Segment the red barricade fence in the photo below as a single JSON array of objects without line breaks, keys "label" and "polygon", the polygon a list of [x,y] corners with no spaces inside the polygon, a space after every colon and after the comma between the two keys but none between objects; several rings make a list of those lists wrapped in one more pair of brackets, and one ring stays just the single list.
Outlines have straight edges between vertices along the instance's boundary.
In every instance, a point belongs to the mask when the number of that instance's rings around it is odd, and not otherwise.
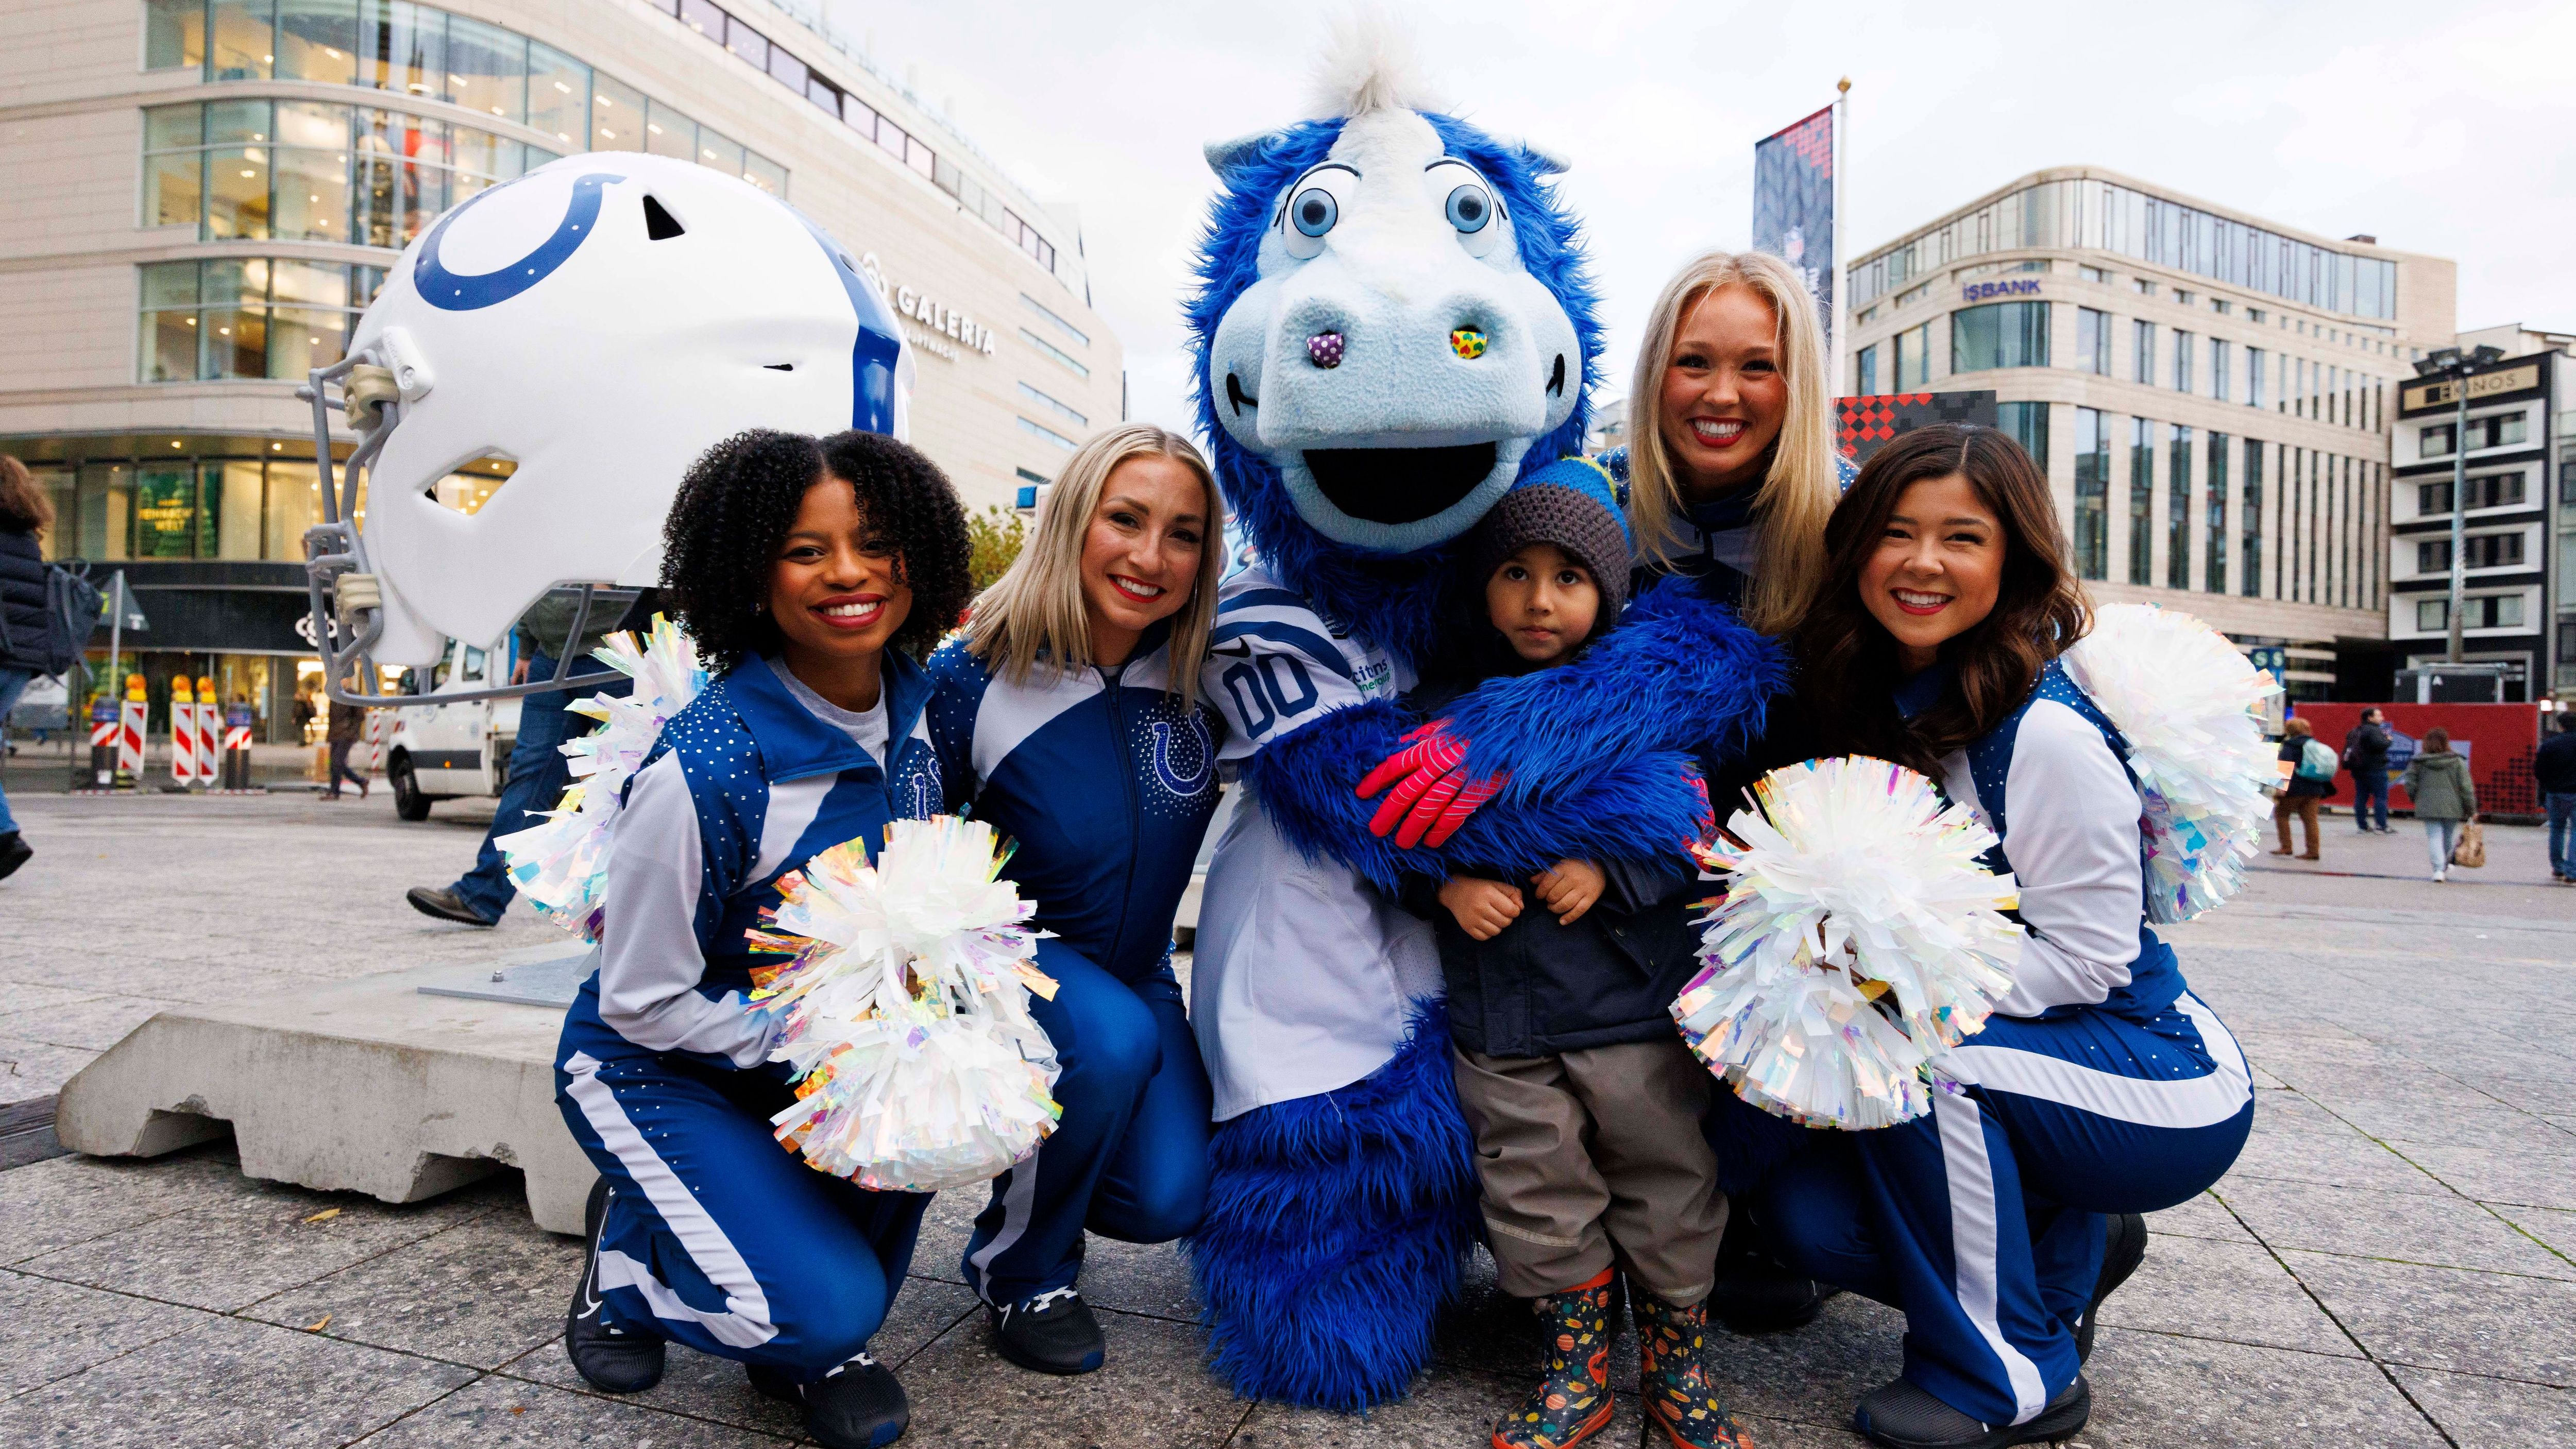
[{"label": "red barricade fence", "polygon": [[[2544,811],[2532,776],[2532,760],[2546,718],[2536,704],[2415,703],[2338,703],[2298,702],[2291,713],[2309,721],[2318,738],[2341,753],[2347,732],[2358,724],[2364,709],[2379,707],[2394,735],[2419,743],[2426,730],[2437,726],[2448,730],[2455,748],[2466,752],[2482,815],[2540,818]],[[2390,805],[2393,810],[2413,808],[2398,782],[2403,766],[2391,769]],[[2330,803],[2349,808],[2353,799],[2352,777],[2347,772],[2337,775],[2337,794]],[[2397,754],[2409,752],[2407,744],[2400,744]]]}]

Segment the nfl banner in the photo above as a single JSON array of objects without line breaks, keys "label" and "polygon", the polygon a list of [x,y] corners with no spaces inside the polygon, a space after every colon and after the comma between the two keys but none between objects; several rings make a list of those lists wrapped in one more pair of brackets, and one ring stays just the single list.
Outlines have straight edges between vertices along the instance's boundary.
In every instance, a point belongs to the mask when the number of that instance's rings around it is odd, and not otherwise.
[{"label": "nfl banner", "polygon": [[1835,202],[1834,107],[1828,106],[1756,144],[1752,248],[1782,257],[1805,278],[1819,305],[1829,348],[1840,339],[1835,337]]}]

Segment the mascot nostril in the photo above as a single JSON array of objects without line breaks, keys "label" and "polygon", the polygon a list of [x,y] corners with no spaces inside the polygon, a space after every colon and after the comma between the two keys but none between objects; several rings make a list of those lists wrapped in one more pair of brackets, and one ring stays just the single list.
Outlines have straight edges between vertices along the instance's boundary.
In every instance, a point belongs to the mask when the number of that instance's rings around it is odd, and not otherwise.
[{"label": "mascot nostril", "polygon": [[1364,449],[1308,449],[1301,455],[1317,486],[1328,501],[1348,515],[1375,523],[1398,524],[1435,516],[1466,497],[1493,472],[1498,454],[1495,443],[1484,443],[1449,447]]},{"label": "mascot nostril", "polygon": [[1344,357],[1345,336],[1336,330],[1316,334],[1308,339],[1307,348],[1310,359],[1316,367],[1327,370],[1339,367]]},{"label": "mascot nostril", "polygon": [[1228,401],[1235,414],[1239,416],[1245,406],[1258,406],[1257,399],[1244,392],[1236,375],[1230,371],[1227,375],[1227,391]]},{"label": "mascot nostril", "polygon": [[1563,392],[1565,381],[1565,357],[1560,353],[1555,357],[1551,376],[1546,391],[1550,396],[1560,396]]}]

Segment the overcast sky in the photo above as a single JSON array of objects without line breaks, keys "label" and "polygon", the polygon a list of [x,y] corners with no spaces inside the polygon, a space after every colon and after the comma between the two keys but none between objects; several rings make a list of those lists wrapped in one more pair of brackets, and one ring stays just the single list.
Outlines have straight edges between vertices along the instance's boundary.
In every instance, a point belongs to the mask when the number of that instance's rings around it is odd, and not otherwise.
[{"label": "overcast sky", "polygon": [[[1830,101],[1837,77],[1853,79],[1845,260],[2017,176],[2051,165],[2094,164],[2326,237],[2373,233],[2383,245],[2456,259],[2462,328],[2516,321],[2576,330],[2576,5],[2371,3],[1952,4],[1936,19],[1923,6],[1480,2],[1402,6],[1432,81],[1457,112],[1502,135],[1524,135],[1573,161],[1563,189],[1583,219],[1610,330],[1612,392],[1622,392],[1637,327],[1661,280],[1695,249],[1747,243],[1753,142]],[[1078,208],[1098,309],[1125,343],[1135,417],[1188,423],[1179,311],[1190,248],[1213,184],[1200,145],[1303,117],[1311,67],[1334,6],[952,0],[936,6],[828,0],[838,27],[939,108],[1041,198]]]}]

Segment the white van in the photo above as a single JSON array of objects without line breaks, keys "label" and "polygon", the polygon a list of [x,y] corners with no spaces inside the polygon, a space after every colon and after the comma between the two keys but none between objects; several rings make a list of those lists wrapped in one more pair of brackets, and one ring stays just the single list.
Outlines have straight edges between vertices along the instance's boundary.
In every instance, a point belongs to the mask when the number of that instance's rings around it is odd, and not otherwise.
[{"label": "white van", "polygon": [[[518,730],[520,700],[510,699],[412,705],[399,709],[386,766],[399,817],[407,821],[427,820],[433,802],[452,797],[498,795],[506,781],[507,763]],[[446,655],[432,670],[429,693],[454,692],[507,684],[510,667],[508,646],[487,649],[452,640]]]}]

